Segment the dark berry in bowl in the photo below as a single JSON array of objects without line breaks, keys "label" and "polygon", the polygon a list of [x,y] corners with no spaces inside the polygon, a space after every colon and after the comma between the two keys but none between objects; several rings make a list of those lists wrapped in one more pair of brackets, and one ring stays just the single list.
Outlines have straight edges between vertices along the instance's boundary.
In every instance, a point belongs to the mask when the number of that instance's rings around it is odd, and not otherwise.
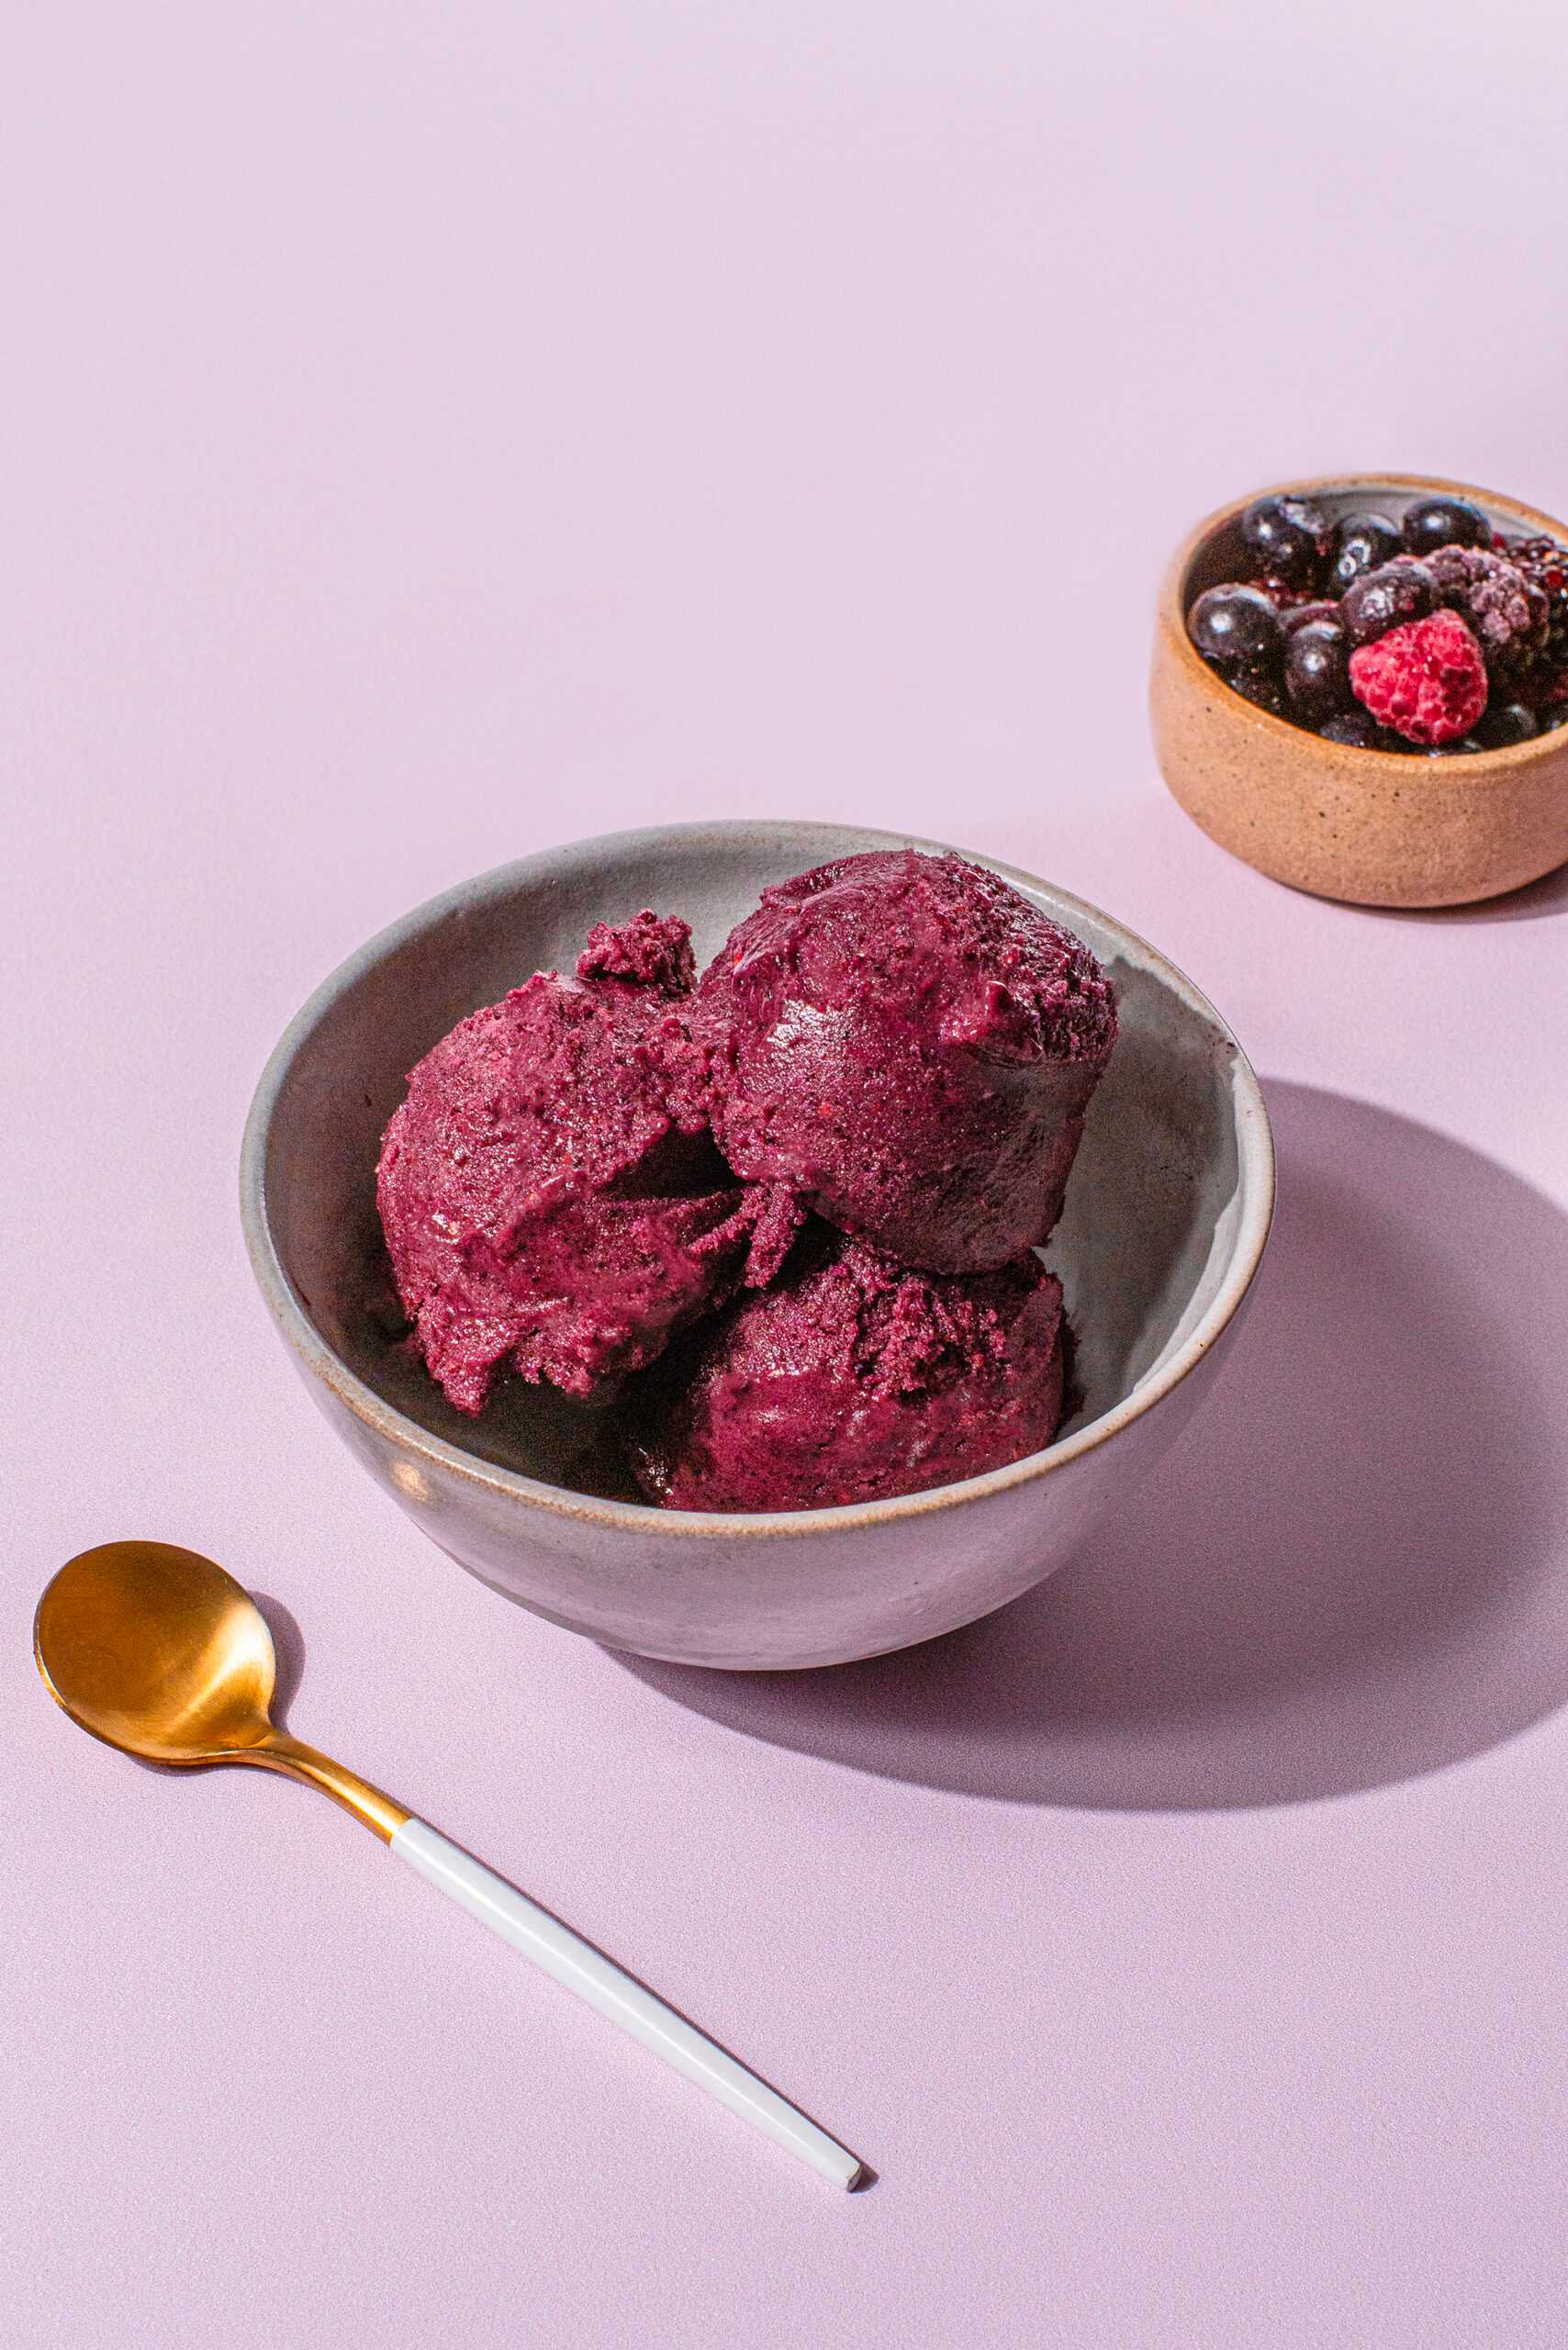
[{"label": "dark berry in bowl", "polygon": [[1403,520],[1403,539],[1406,551],[1421,556],[1447,544],[1490,548],[1493,535],[1491,526],[1483,510],[1470,500],[1450,497],[1436,496],[1417,501],[1407,509]]},{"label": "dark berry in bowl", "polygon": [[1267,497],[1255,500],[1244,510],[1240,533],[1260,576],[1268,576],[1290,587],[1316,588],[1329,534],[1327,520],[1319,509],[1305,499],[1291,497]]},{"label": "dark berry in bowl", "polygon": [[1338,600],[1324,599],[1307,599],[1280,613],[1281,624],[1286,639],[1298,629],[1321,621],[1327,621],[1343,625]]},{"label": "dark berry in bowl", "polygon": [[[1316,729],[1322,739],[1345,746],[1372,749],[1388,747],[1383,730],[1368,711],[1355,706],[1330,718]],[[1393,737],[1394,747],[1406,747]]]},{"label": "dark berry in bowl", "polygon": [[1284,688],[1276,666],[1271,661],[1228,665],[1222,673],[1227,685],[1249,701],[1276,716],[1284,717],[1290,714]]},{"label": "dark berry in bowl", "polygon": [[1510,541],[1500,551],[1546,599],[1548,610],[1548,643],[1540,658],[1544,669],[1555,672],[1568,665],[1568,551],[1549,537],[1536,536]]},{"label": "dark berry in bowl", "polygon": [[1346,632],[1354,646],[1368,643],[1397,626],[1427,617],[1438,603],[1437,583],[1430,570],[1423,563],[1401,558],[1361,576],[1340,600]]},{"label": "dark berry in bowl", "polygon": [[1507,747],[1532,739],[1542,731],[1541,723],[1533,711],[1519,702],[1489,707],[1473,729],[1473,747],[1486,750]]},{"label": "dark berry in bowl", "polygon": [[1287,638],[1284,661],[1284,682],[1292,715],[1305,724],[1316,726],[1345,710],[1351,701],[1349,670],[1349,644],[1343,625],[1338,618],[1317,620],[1294,630]]},{"label": "dark berry in bowl", "polygon": [[1450,610],[1441,609],[1355,648],[1349,664],[1354,695],[1378,720],[1411,742],[1428,747],[1456,742],[1468,735],[1488,705],[1488,680],[1480,643],[1463,617]]},{"label": "dark berry in bowl", "polygon": [[1258,588],[1226,582],[1207,590],[1195,600],[1188,618],[1189,632],[1197,649],[1209,660],[1218,662],[1256,662],[1276,654],[1281,634],[1279,618],[1270,599]]},{"label": "dark berry in bowl", "polygon": [[1551,608],[1546,591],[1519,566],[1500,554],[1481,548],[1450,545],[1436,550],[1425,560],[1437,584],[1439,600],[1464,616],[1481,643],[1493,680],[1506,683],[1547,647]]},{"label": "dark berry in bowl", "polygon": [[1399,527],[1382,513],[1358,512],[1342,517],[1331,533],[1326,585],[1337,596],[1341,596],[1361,576],[1384,565],[1401,551],[1404,543]]}]

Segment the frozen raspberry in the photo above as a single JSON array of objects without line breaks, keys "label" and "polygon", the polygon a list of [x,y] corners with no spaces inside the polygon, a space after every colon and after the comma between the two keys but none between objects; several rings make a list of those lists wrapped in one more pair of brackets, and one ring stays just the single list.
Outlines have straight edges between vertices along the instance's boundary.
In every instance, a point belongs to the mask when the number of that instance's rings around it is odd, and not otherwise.
[{"label": "frozen raspberry", "polygon": [[1410,742],[1434,747],[1466,735],[1486,707],[1488,685],[1482,648],[1468,624],[1454,611],[1443,610],[1395,628],[1372,643],[1357,646],[1350,657],[1350,684],[1355,696],[1379,721]]},{"label": "frozen raspberry", "polygon": [[1491,551],[1456,543],[1432,551],[1423,560],[1437,580],[1440,602],[1464,615],[1480,642],[1492,677],[1500,681],[1516,676],[1533,655],[1544,649],[1550,626],[1547,593],[1511,561]]}]

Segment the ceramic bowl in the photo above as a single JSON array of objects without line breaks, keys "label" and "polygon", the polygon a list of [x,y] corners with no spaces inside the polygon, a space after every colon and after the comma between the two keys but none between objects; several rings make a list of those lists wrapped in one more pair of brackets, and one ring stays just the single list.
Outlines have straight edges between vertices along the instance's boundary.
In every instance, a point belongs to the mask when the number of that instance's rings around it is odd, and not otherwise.
[{"label": "ceramic bowl", "polygon": [[1221,845],[1278,880],[1322,896],[1376,906],[1427,907],[1464,903],[1513,890],[1568,861],[1568,727],[1497,751],[1434,758],[1337,745],[1256,707],[1227,687],[1195,650],[1187,632],[1186,614],[1196,595],[1227,578],[1243,576],[1238,524],[1253,496],[1308,495],[1334,515],[1369,506],[1396,520],[1417,498],[1442,492],[1473,499],[1508,534],[1546,533],[1568,544],[1568,529],[1549,516],[1470,484],[1388,474],[1348,484],[1344,479],[1294,481],[1237,501],[1202,522],[1172,559],[1161,593],[1152,661],[1150,703],[1156,753],[1167,784],[1182,807]]},{"label": "ceramic bowl", "polygon": [[864,848],[931,844],[822,824],[732,822],[624,834],[544,852],[463,885],[394,923],[329,979],[289,1026],[262,1079],[244,1138],[241,1205],[262,1292],[318,1404],[371,1475],[440,1548],[493,1587],[552,1620],[620,1649],[670,1661],[728,1668],[812,1667],[897,1649],[956,1628],[1014,1599],[1061,1563],[1175,1438],[1215,1379],[1267,1238],[1274,1188],[1270,1127],[1254,1073],[1218,1014],[1161,956],[1108,916],[1029,875],[994,868],[1089,942],[1109,969],[1118,995],[1123,1035],[1092,1104],[1062,1219],[1045,1254],[1062,1279],[1076,1333],[1081,1404],[1050,1449],[974,1480],[870,1505],[773,1515],[673,1514],[614,1497],[599,1468],[593,1412],[514,1381],[476,1422],[462,1417],[391,1335],[376,1302],[385,1277],[373,1185],[380,1136],[416,1060],[458,1020],[541,968],[568,966],[590,923],[648,905],[691,920],[700,964],[769,883]]}]

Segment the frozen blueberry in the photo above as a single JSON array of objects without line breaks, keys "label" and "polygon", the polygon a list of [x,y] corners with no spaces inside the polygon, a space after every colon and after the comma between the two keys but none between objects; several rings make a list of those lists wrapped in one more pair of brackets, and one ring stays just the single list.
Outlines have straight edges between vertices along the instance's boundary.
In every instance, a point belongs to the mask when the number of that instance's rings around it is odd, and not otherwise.
[{"label": "frozen blueberry", "polygon": [[1351,701],[1349,670],[1349,647],[1344,627],[1337,618],[1312,621],[1293,631],[1286,641],[1284,679],[1292,714],[1306,725],[1317,725],[1345,710]]},{"label": "frozen blueberry", "polygon": [[1471,501],[1456,498],[1435,496],[1416,501],[1406,512],[1403,522],[1403,540],[1406,550],[1417,555],[1428,554],[1440,546],[1452,544],[1490,547],[1492,537],[1491,526],[1483,511]]},{"label": "frozen blueberry", "polygon": [[1276,666],[1271,661],[1228,665],[1223,672],[1226,683],[1238,693],[1257,706],[1277,716],[1283,717],[1290,715],[1284,689]]},{"label": "frozen blueberry", "polygon": [[1339,608],[1336,600],[1320,599],[1306,601],[1282,610],[1280,616],[1282,628],[1287,638],[1298,629],[1321,621],[1329,621],[1341,625]]},{"label": "frozen blueberry", "polygon": [[1351,585],[1341,600],[1344,626],[1353,645],[1368,643],[1398,625],[1426,617],[1435,609],[1438,599],[1437,584],[1430,570],[1418,561],[1398,560],[1364,574]]},{"label": "frozen blueberry", "polygon": [[1320,509],[1305,499],[1290,497],[1266,497],[1251,502],[1241,518],[1241,535],[1253,558],[1258,575],[1271,576],[1294,587],[1315,588],[1328,536],[1327,521]]},{"label": "frozen blueberry", "polygon": [[1336,595],[1342,595],[1359,576],[1387,563],[1403,546],[1399,527],[1380,512],[1358,512],[1346,515],[1336,524],[1331,536],[1327,584]]},{"label": "frozen blueberry", "polygon": [[1277,651],[1281,632],[1278,616],[1269,599],[1257,588],[1226,582],[1207,590],[1196,599],[1189,615],[1189,632],[1197,649],[1210,661],[1256,661],[1271,656]]},{"label": "frozen blueberry", "polygon": [[1484,749],[1506,747],[1534,738],[1540,731],[1540,725],[1534,712],[1521,703],[1510,703],[1488,708],[1473,729],[1474,747]]},{"label": "frozen blueberry", "polygon": [[1323,739],[1346,746],[1367,748],[1382,748],[1383,730],[1368,711],[1359,707],[1352,707],[1327,721],[1317,730]]}]

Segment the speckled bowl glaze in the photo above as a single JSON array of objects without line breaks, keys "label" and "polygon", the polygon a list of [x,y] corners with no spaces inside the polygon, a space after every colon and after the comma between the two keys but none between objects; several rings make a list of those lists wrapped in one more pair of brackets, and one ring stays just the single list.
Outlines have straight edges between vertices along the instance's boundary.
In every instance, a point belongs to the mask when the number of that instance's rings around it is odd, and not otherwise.
[{"label": "speckled bowl glaze", "polygon": [[1273,1197],[1273,1147],[1258,1083],[1235,1038],[1202,996],[1157,952],[1106,915],[1026,874],[994,868],[1092,945],[1118,991],[1123,1035],[1092,1104],[1062,1221],[1045,1254],[1062,1278],[1076,1329],[1081,1405],[1049,1449],[974,1480],[867,1506],[749,1516],[673,1513],[605,1497],[595,1467],[593,1413],[514,1382],[477,1421],[465,1420],[379,1322],[374,1304],[382,1259],[373,1182],[380,1136],[413,1063],[459,1019],[541,968],[566,966],[592,922],[649,906],[690,919],[701,962],[767,885],[833,858],[877,846],[935,845],[828,825],[734,822],[624,834],[545,852],[463,885],[383,931],[326,981],[288,1028],[261,1080],[242,1146],[241,1211],[252,1264],[265,1300],[317,1402],[371,1475],[439,1546],[483,1581],[549,1619],[628,1651],[706,1666],[747,1669],[817,1666],[895,1650],[958,1627],[1014,1599],[1061,1563],[1168,1448],[1213,1382],[1267,1238]]},{"label": "speckled bowl glaze", "polygon": [[1351,902],[1396,907],[1435,907],[1489,898],[1520,887],[1568,861],[1568,728],[1494,752],[1434,759],[1337,745],[1255,707],[1227,687],[1199,655],[1187,632],[1186,613],[1197,594],[1238,572],[1238,520],[1253,497],[1271,494],[1309,495],[1337,513],[1369,505],[1398,518],[1417,497],[1445,492],[1472,499],[1508,532],[1548,533],[1568,544],[1568,530],[1551,517],[1473,485],[1386,473],[1349,482],[1343,477],[1293,482],[1253,493],[1204,520],[1178,551],[1162,588],[1153,653],[1149,704],[1157,755],[1166,783],[1183,808],[1218,843],[1267,875],[1307,891]]}]

